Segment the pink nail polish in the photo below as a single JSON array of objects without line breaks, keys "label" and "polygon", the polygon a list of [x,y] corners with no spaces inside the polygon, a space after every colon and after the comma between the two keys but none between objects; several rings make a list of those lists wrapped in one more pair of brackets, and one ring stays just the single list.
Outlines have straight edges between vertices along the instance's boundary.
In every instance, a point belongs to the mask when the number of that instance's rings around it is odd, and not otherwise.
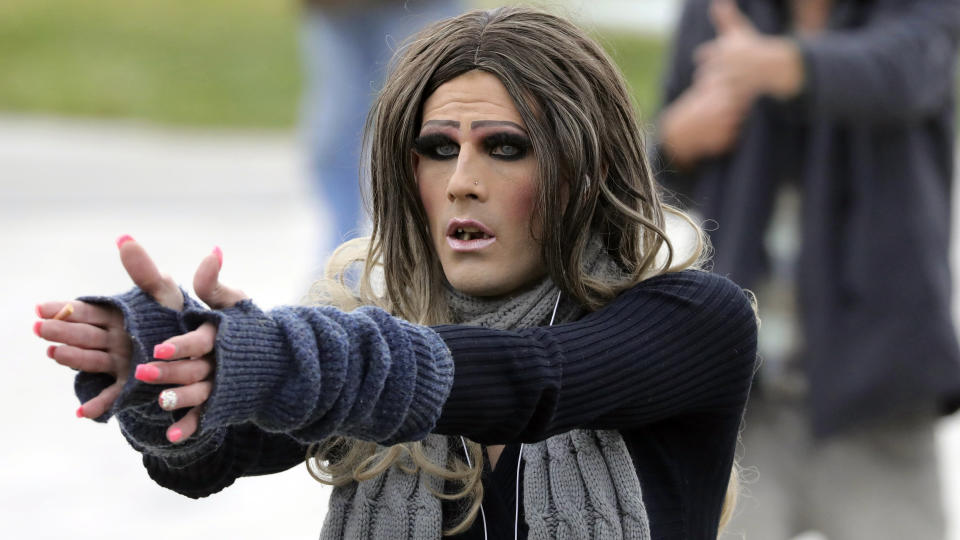
[{"label": "pink nail polish", "polygon": [[165,344],[159,344],[155,346],[153,356],[159,359],[168,359],[172,358],[176,351],[176,347],[171,344],[163,343]]},{"label": "pink nail polish", "polygon": [[215,246],[213,250],[213,254],[217,257],[220,269],[221,267],[222,269],[223,259],[223,254],[222,250],[219,246]]},{"label": "pink nail polish", "polygon": [[76,417],[79,418],[83,418],[84,416],[83,406],[81,405],[76,411]]},{"label": "pink nail polish", "polygon": [[52,345],[48,347],[47,352],[47,356],[52,359],[55,359],[54,355],[54,351],[55,351],[57,347],[53,345]]},{"label": "pink nail polish", "polygon": [[177,443],[182,437],[182,432],[179,428],[171,427],[167,432],[167,437],[170,442]]},{"label": "pink nail polish", "polygon": [[119,248],[125,243],[129,241],[133,240],[133,237],[128,234],[124,234],[117,238],[116,241],[117,247]]},{"label": "pink nail polish", "polygon": [[43,321],[38,321],[34,323],[33,329],[34,333],[39,337],[41,337],[41,328],[43,324]]},{"label": "pink nail polish", "polygon": [[143,364],[136,367],[135,378],[145,382],[154,382],[159,376],[159,369],[155,366]]},{"label": "pink nail polish", "polygon": [[43,318],[41,310],[41,305],[39,304],[37,304],[35,310],[38,318]]}]

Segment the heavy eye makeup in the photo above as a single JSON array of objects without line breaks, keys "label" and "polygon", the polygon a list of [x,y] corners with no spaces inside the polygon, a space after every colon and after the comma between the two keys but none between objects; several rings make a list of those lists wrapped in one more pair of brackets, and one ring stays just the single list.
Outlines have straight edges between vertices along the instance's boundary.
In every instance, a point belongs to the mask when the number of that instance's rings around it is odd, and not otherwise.
[{"label": "heavy eye makeup", "polygon": [[524,159],[532,147],[531,141],[526,136],[511,132],[499,132],[489,135],[483,139],[483,146],[490,155],[505,160],[510,161]]},{"label": "heavy eye makeup", "polygon": [[442,133],[430,133],[416,137],[413,143],[414,151],[421,156],[427,158],[437,160],[444,160],[451,159],[457,156],[459,152],[459,144],[455,142],[452,138]]},{"label": "heavy eye makeup", "polygon": [[[525,158],[532,147],[531,141],[526,136],[511,132],[497,132],[484,137],[481,142],[482,146],[491,157],[506,161],[513,161]],[[446,160],[455,158],[459,153],[459,144],[450,137],[442,133],[430,133],[417,137],[414,141],[414,151],[424,157],[436,160]]]}]

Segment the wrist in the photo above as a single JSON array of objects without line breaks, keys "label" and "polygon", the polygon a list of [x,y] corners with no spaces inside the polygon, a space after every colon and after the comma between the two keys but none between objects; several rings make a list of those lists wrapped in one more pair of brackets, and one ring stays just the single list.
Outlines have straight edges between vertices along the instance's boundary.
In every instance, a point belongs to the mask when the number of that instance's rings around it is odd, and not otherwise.
[{"label": "wrist", "polygon": [[685,113],[683,100],[685,96],[680,98],[665,110],[661,116],[660,125],[660,143],[664,152],[675,166],[682,169],[688,168],[694,164],[698,158],[693,139],[685,135],[684,130]]},{"label": "wrist", "polygon": [[773,97],[784,100],[794,98],[802,91],[805,78],[805,71],[802,53],[796,42],[788,38],[776,37],[770,37],[763,48],[764,56],[762,73],[767,74],[762,88],[763,92]]}]

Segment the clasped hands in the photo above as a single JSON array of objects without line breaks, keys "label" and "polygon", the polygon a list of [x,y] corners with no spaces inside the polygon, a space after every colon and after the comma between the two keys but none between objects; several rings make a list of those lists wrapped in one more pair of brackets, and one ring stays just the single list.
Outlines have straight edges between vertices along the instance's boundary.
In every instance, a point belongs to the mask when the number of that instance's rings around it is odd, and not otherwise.
[{"label": "clasped hands", "polygon": [[741,126],[753,102],[763,94],[784,100],[793,97],[803,88],[804,72],[802,54],[790,39],[760,33],[732,0],[713,0],[710,7],[710,16],[716,31],[716,38],[700,45],[693,53],[695,69],[692,83],[664,112],[661,118],[661,139],[678,165],[687,168],[703,158],[721,155],[732,149],[738,138]]},{"label": "clasped hands", "polygon": [[[34,325],[34,331],[39,337],[58,344],[48,347],[47,355],[58,363],[80,371],[110,375],[116,380],[93,398],[83,403],[77,411],[77,417],[97,418],[111,410],[130,376],[149,384],[175,385],[159,394],[158,404],[166,410],[190,409],[166,430],[167,439],[175,443],[182,442],[195,433],[199,425],[202,408],[212,392],[212,378],[215,366],[213,354],[217,330],[215,325],[207,321],[193,331],[170,337],[154,348],[153,357],[159,360],[138,365],[132,374],[132,337],[126,333],[123,316],[117,308],[76,301],[54,301],[39,304],[36,309],[41,320]],[[161,273],[143,247],[127,234],[117,240],[122,265],[136,286],[162,306],[179,312],[184,306],[183,294],[172,278]],[[222,252],[216,247],[212,253],[203,258],[194,274],[193,287],[198,297],[213,309],[226,309],[247,298],[241,291],[221,285],[219,275],[222,264]],[[73,312],[60,320],[53,319],[68,304],[72,304]]]}]

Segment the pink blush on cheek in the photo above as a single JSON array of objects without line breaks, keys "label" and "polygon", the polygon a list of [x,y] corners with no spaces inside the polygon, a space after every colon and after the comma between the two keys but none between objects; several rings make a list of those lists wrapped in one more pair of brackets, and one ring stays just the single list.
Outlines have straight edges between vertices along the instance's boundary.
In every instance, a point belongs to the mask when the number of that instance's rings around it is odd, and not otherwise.
[{"label": "pink blush on cheek", "polygon": [[510,202],[505,209],[508,219],[515,223],[529,222],[532,216],[536,193],[535,186],[531,184],[524,186],[517,186],[508,198]]}]

